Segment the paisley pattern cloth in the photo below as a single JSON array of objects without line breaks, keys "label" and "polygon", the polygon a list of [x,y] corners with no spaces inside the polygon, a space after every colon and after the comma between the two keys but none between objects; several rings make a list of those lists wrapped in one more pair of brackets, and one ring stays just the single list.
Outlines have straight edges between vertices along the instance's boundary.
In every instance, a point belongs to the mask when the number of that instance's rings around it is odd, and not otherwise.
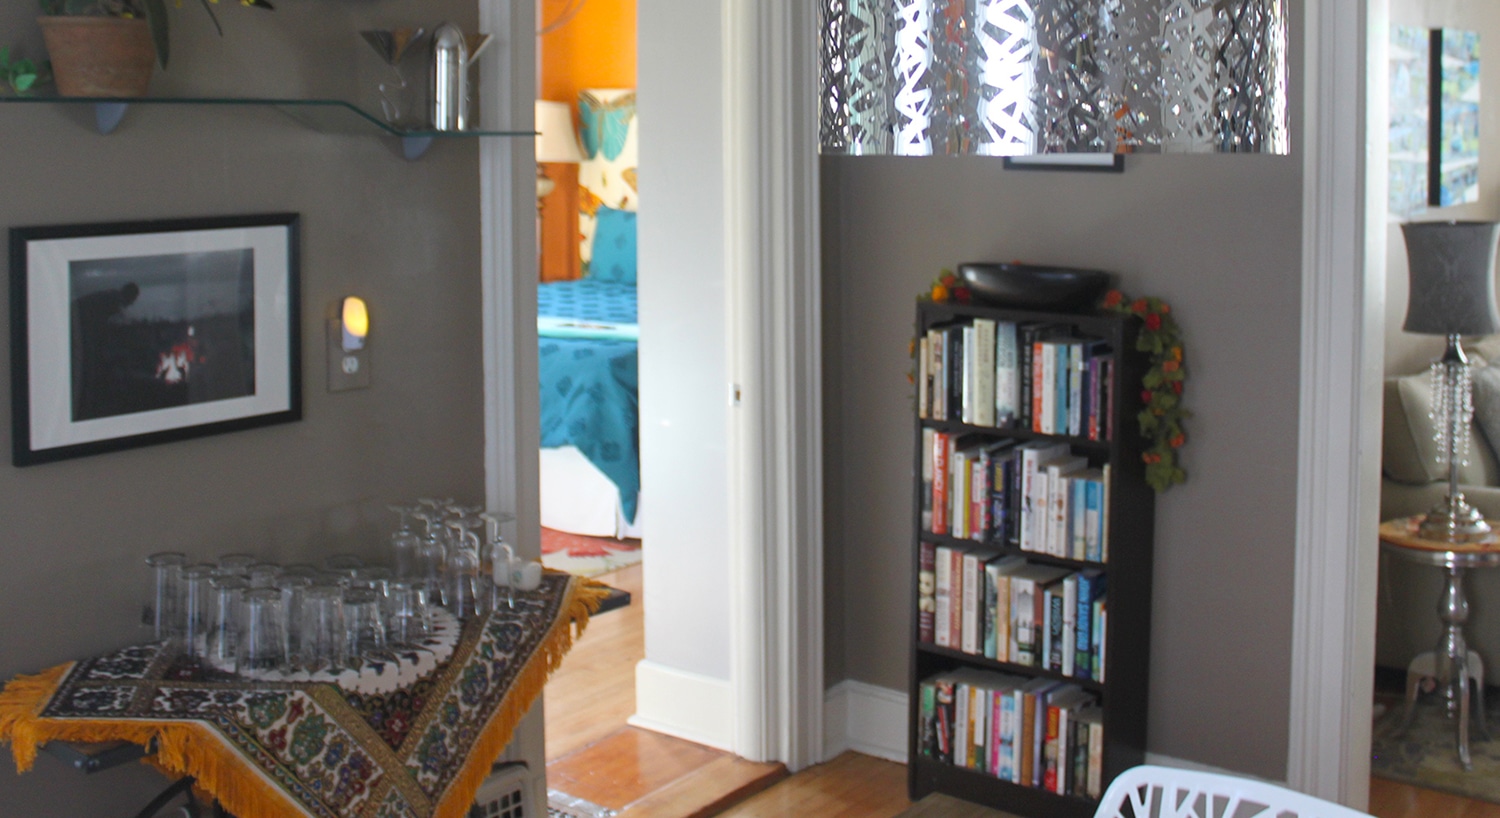
[{"label": "paisley pattern cloth", "polygon": [[11,681],[0,695],[0,739],[11,743],[19,771],[29,769],[41,744],[54,740],[94,742],[123,739],[156,749],[146,760],[172,776],[191,775],[238,818],[457,818],[467,815],[476,792],[513,731],[571,645],[573,624],[581,631],[605,592],[584,580],[549,571],[537,592],[518,592],[515,606],[465,621],[452,654],[428,672],[389,692],[361,693],[336,683],[246,681],[230,674],[200,671],[160,644],[136,646]]}]

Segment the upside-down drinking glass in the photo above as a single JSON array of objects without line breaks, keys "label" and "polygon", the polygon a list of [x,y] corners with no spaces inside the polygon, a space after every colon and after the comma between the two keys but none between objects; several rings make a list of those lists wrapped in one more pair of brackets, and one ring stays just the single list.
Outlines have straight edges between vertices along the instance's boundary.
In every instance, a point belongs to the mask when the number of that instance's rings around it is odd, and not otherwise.
[{"label": "upside-down drinking glass", "polygon": [[185,588],[182,581],[182,571],[187,561],[185,554],[178,552],[157,552],[146,557],[146,565],[151,569],[150,584],[147,597],[142,609],[142,624],[153,629],[154,639],[160,641],[179,639],[183,635],[186,604]]},{"label": "upside-down drinking glass", "polygon": [[389,584],[389,593],[387,627],[389,642],[393,644],[408,647],[420,646],[431,634],[431,623],[425,587],[421,582],[408,579],[396,579]]},{"label": "upside-down drinking glass", "polygon": [[243,624],[239,655],[238,672],[243,674],[282,670],[285,665],[285,634],[281,592],[273,588],[255,588],[247,591],[244,596]]},{"label": "upside-down drinking glass", "polygon": [[359,666],[365,659],[383,653],[387,647],[385,627],[381,616],[380,599],[374,591],[366,588],[352,588],[344,593],[344,614],[347,633],[347,651],[350,666]]},{"label": "upside-down drinking glass", "polygon": [[303,591],[303,604],[299,661],[303,668],[311,672],[340,672],[347,664],[346,645],[347,639],[343,613],[343,590],[336,585],[313,585]]},{"label": "upside-down drinking glass", "polygon": [[215,566],[208,564],[198,564],[181,569],[185,593],[184,646],[187,656],[196,659],[204,657],[207,648],[208,634],[213,618],[213,590],[211,586]]},{"label": "upside-down drinking glass", "polygon": [[212,617],[210,621],[206,646],[206,655],[209,662],[215,666],[233,672],[237,667],[243,593],[248,589],[248,580],[238,576],[216,576],[209,582],[212,593]]}]

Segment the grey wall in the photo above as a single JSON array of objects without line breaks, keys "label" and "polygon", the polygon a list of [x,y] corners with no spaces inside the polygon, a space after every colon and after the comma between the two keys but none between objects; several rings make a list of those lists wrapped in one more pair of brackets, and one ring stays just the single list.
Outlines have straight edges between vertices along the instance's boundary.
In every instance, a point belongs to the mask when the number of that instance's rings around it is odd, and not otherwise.
[{"label": "grey wall", "polygon": [[915,300],[941,268],[969,260],[1023,260],[1116,270],[1130,295],[1157,295],[1171,302],[1187,336],[1189,443],[1183,456],[1189,479],[1157,500],[1149,750],[1279,780],[1286,774],[1298,409],[1302,175],[1298,158],[1262,156],[1130,156],[1124,175],[1004,171],[999,160],[978,158],[825,158],[824,181],[839,188],[825,241],[838,242],[841,259],[831,271],[828,360],[839,408],[828,463],[832,554],[843,577],[843,632],[830,642],[830,666],[859,681],[900,690],[907,684],[911,547],[912,390],[906,379]]},{"label": "grey wall", "polygon": [[[249,550],[280,560],[313,559],[338,550],[375,554],[389,529],[386,502],[430,494],[483,498],[479,200],[476,145],[464,142],[439,143],[421,163],[406,163],[386,139],[315,133],[271,110],[136,107],[116,134],[105,139],[91,131],[88,111],[69,107],[0,105],[0,227],[289,211],[303,214],[302,297],[304,420],[299,423],[21,469],[9,467],[10,423],[0,427],[0,600],[0,678],[34,671],[143,638],[135,617],[146,579],[141,560],[150,552],[173,548],[202,559],[231,550]],[[194,2],[178,9],[173,70],[153,88],[158,93],[232,92],[294,97],[355,91],[355,75],[372,68],[355,31],[372,25],[450,19],[474,29],[473,0],[391,0],[373,6],[353,2],[281,3],[273,15],[225,3],[217,7],[228,36],[217,39]],[[136,764],[87,778],[44,756],[30,775],[0,769],[0,815],[116,818],[141,806],[166,780]],[[368,390],[330,395],[324,387],[323,317],[339,297],[353,293],[371,305],[375,384]],[[31,3],[6,3],[0,10],[0,30],[34,57],[41,51]],[[0,406],[9,407],[9,378],[0,379]]]}]

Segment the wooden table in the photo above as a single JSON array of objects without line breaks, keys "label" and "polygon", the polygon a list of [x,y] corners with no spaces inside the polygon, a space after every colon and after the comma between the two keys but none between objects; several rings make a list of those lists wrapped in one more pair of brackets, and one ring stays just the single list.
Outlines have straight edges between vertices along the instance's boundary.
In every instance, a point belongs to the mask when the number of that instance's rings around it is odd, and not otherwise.
[{"label": "wooden table", "polygon": [[1381,550],[1406,560],[1445,569],[1445,587],[1439,601],[1438,614],[1445,627],[1436,650],[1419,654],[1408,666],[1405,711],[1398,735],[1408,729],[1414,717],[1418,685],[1423,677],[1435,677],[1439,683],[1449,718],[1456,718],[1457,751],[1460,762],[1466,770],[1472,768],[1469,746],[1469,687],[1472,678],[1477,701],[1476,716],[1480,730],[1488,739],[1489,733],[1485,721],[1483,664],[1477,653],[1468,649],[1462,629],[1470,614],[1463,581],[1466,569],[1500,566],[1500,537],[1494,535],[1475,543],[1453,543],[1423,539],[1416,534],[1420,516],[1387,521],[1380,526]]}]

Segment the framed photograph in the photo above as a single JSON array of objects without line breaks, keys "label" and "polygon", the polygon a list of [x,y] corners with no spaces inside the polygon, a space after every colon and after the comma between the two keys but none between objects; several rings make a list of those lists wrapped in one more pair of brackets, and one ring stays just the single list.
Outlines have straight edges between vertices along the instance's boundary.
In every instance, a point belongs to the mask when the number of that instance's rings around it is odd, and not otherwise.
[{"label": "framed photograph", "polygon": [[1090,172],[1122,173],[1124,169],[1124,155],[1111,153],[1060,153],[1025,156],[1009,156],[1004,158],[1004,169],[1013,170],[1083,171]]},{"label": "framed photograph", "polygon": [[293,213],[149,222],[19,228],[10,230],[13,463],[22,466],[298,420],[301,416],[299,304],[299,217]]}]

